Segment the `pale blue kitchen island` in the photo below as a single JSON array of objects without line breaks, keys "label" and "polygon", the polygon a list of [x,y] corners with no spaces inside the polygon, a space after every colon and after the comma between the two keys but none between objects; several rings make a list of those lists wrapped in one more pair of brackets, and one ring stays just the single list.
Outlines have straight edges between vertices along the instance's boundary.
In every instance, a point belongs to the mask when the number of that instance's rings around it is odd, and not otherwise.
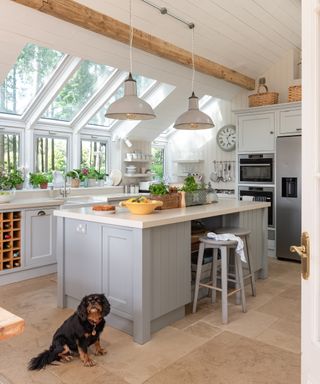
[{"label": "pale blue kitchen island", "polygon": [[90,207],[54,211],[57,218],[58,307],[76,307],[84,295],[92,293],[105,293],[111,303],[111,313],[107,319],[108,324],[131,334],[135,342],[142,344],[150,340],[151,333],[185,316],[185,305],[191,302],[191,220],[213,218],[218,225],[239,226],[251,229],[251,241],[254,269],[261,278],[266,278],[268,273],[267,254],[267,210],[270,203],[232,200],[219,200],[219,203],[159,211],[149,215],[140,216],[131,214],[125,209],[119,209],[116,214],[101,216],[95,215]]}]

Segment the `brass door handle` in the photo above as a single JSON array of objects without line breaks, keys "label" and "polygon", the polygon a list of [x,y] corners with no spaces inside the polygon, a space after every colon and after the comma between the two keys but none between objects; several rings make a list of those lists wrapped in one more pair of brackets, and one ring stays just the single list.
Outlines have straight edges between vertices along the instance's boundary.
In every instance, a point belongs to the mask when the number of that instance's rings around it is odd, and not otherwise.
[{"label": "brass door handle", "polygon": [[310,238],[308,233],[307,232],[303,232],[301,236],[301,246],[291,246],[290,249],[291,252],[299,254],[301,258],[301,272],[303,279],[308,280],[310,273]]}]

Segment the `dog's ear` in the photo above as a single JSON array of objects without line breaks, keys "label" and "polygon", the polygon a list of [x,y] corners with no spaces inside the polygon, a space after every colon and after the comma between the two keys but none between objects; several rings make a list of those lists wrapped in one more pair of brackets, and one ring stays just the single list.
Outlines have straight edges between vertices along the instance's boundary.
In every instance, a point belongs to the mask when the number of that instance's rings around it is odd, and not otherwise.
[{"label": "dog's ear", "polygon": [[81,301],[77,309],[77,313],[81,320],[84,321],[87,319],[87,296],[85,296]]},{"label": "dog's ear", "polygon": [[103,294],[100,295],[100,296],[102,304],[102,313],[103,317],[107,316],[109,314],[110,310],[110,304],[105,295]]}]

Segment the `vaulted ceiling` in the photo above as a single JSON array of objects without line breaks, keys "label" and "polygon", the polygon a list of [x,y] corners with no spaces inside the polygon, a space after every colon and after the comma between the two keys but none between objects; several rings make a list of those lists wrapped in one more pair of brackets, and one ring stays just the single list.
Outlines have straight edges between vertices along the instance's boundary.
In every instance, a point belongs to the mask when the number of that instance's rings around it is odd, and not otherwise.
[{"label": "vaulted ceiling", "polygon": [[[149,0],[158,7],[166,7],[168,12],[184,20],[195,24],[195,53],[253,78],[257,78],[282,58],[287,51],[301,48],[301,4],[299,0],[174,0]],[[4,79],[26,43],[32,42],[42,46],[53,48],[70,55],[87,59],[124,70],[128,70],[128,49],[126,45],[26,7],[9,0],[0,0],[0,78],[0,82]],[[134,72],[170,85],[176,88],[157,108],[163,118],[153,122],[151,128],[144,123],[140,124],[141,130],[151,139],[170,126],[176,116],[183,112],[188,104],[186,98],[190,92],[191,73],[189,69],[138,50],[134,50]],[[161,15],[159,11],[142,0],[133,0],[133,23],[134,27],[158,37],[186,50],[191,51],[191,38],[190,31],[186,25],[167,15]],[[239,87],[207,75],[197,73],[195,86],[198,96],[209,95],[223,99],[230,100],[241,91]],[[77,2],[103,13],[127,24],[129,23],[129,0],[78,0]]]}]

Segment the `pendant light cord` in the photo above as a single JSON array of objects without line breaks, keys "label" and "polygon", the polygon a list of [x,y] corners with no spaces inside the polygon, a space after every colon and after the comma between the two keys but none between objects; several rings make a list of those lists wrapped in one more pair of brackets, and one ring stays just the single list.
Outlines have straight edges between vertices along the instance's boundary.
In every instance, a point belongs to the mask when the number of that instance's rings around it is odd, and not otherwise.
[{"label": "pendant light cord", "polygon": [[192,90],[191,89],[193,95],[194,91],[194,87],[195,73],[195,69],[194,52],[194,24],[192,28],[190,27],[188,28],[192,29],[192,51],[191,49],[192,55],[192,84],[191,82]]},{"label": "pendant light cord", "polygon": [[130,33],[129,48],[130,46],[129,52],[130,68],[130,72],[132,75],[132,53],[133,37],[133,33],[132,16],[132,0],[129,0],[130,4],[129,16],[130,22]]}]

